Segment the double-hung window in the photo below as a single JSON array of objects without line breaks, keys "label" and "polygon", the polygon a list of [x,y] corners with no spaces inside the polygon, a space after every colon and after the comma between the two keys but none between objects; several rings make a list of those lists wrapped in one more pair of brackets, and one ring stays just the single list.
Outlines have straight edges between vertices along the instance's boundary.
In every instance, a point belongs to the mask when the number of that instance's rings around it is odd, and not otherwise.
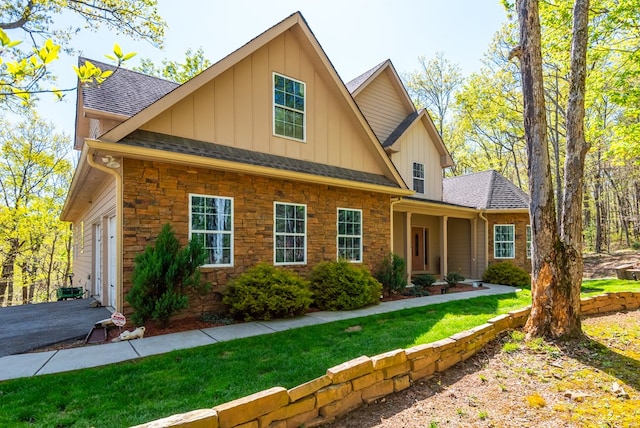
[{"label": "double-hung window", "polygon": [[413,162],[413,190],[420,194],[424,194],[425,183],[424,176],[424,164],[417,162]]},{"label": "double-hung window", "polygon": [[306,264],[306,205],[274,202],[274,262],[276,265],[289,264]]},{"label": "double-hung window", "polygon": [[192,240],[197,240],[204,246],[207,256],[204,266],[233,266],[233,199],[226,197],[199,195],[191,194],[190,199],[190,235]]},{"label": "double-hung window", "polygon": [[494,258],[499,259],[515,258],[515,229],[514,225],[494,225]]},{"label": "double-hung window", "polygon": [[532,255],[532,230],[530,225],[526,225],[526,256],[529,260],[530,259]]},{"label": "double-hung window", "polygon": [[303,141],[305,140],[305,83],[274,73],[273,76],[274,100],[274,134],[276,135]]},{"label": "double-hung window", "polygon": [[350,209],[338,208],[337,223],[337,255],[339,259],[342,258],[354,262],[362,262],[362,211],[357,209]]}]

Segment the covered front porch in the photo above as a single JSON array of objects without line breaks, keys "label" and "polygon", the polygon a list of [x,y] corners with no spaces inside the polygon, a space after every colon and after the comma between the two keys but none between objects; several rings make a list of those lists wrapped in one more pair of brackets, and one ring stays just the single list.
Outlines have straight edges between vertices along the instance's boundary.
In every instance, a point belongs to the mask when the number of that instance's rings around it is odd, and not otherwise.
[{"label": "covered front porch", "polygon": [[481,212],[473,209],[439,202],[420,200],[416,198],[407,198],[393,203],[392,251],[405,259],[408,277],[428,273],[440,278],[450,272],[457,272],[468,278],[479,279],[487,265],[487,223]]}]

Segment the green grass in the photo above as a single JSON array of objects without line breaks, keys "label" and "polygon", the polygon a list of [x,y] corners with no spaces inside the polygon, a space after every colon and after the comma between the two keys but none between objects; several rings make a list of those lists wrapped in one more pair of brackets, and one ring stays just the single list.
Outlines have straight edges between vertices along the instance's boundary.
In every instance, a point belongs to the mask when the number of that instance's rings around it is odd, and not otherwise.
[{"label": "green grass", "polygon": [[640,292],[640,281],[636,281],[613,279],[595,279],[593,280],[584,280],[582,286],[582,296],[585,297],[592,296],[608,292],[622,292],[627,291]]},{"label": "green grass", "polygon": [[[64,373],[11,380],[0,383],[0,426],[78,426],[113,427],[133,425],[200,408],[207,408],[275,386],[292,387],[325,374],[326,369],[362,355],[373,356],[390,350],[409,347],[438,340],[481,324],[495,316],[530,304],[530,290],[524,290],[510,295],[487,296],[309,327],[189,349],[107,366]],[[604,288],[600,292],[616,288],[616,284],[589,282],[589,288]],[[348,332],[344,330],[357,325],[361,326],[360,330]]]}]

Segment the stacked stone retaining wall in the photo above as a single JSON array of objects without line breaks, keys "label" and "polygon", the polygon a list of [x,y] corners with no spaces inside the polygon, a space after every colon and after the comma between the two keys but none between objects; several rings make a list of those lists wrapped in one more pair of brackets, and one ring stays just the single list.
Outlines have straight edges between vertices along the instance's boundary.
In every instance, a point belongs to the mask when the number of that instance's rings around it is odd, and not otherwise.
[{"label": "stacked stone retaining wall", "polygon": [[[405,349],[399,349],[371,357],[363,356],[328,369],[325,375],[290,389],[276,387],[207,409],[196,410],[147,423],[137,427],[230,428],[296,428],[302,426],[309,428],[330,422],[336,417],[395,392],[409,388],[413,382],[431,377],[472,356],[504,331],[522,327],[526,321],[530,311],[529,307],[492,318],[487,323],[438,341]],[[640,308],[640,292],[619,292],[581,299],[581,315],[594,315]]]}]

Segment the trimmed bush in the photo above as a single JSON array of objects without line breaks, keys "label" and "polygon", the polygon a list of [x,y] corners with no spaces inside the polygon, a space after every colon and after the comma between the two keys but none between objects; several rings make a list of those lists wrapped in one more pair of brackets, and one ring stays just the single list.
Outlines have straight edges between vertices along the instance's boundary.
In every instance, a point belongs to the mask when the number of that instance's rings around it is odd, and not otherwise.
[{"label": "trimmed bush", "polygon": [[417,287],[428,287],[433,285],[436,281],[436,277],[430,274],[420,274],[422,275],[418,275],[413,278],[412,283]]},{"label": "trimmed bush", "polygon": [[381,284],[385,295],[388,296],[401,293],[406,288],[407,284],[406,264],[403,258],[393,253],[389,253],[382,261],[375,272],[375,277]]},{"label": "trimmed bush", "polygon": [[531,283],[530,275],[523,269],[507,261],[493,264],[488,267],[483,274],[482,279],[485,282],[496,284],[507,285],[518,287],[528,287]]},{"label": "trimmed bush", "polygon": [[456,284],[465,280],[464,276],[457,272],[451,272],[446,275],[445,274],[444,280],[448,283],[448,287],[455,286]]},{"label": "trimmed bush", "polygon": [[322,262],[315,266],[311,274],[311,290],[313,291],[314,301],[318,308],[325,310],[350,310],[359,308],[369,305],[379,303],[382,286],[370,273],[366,268],[356,266],[345,260]]},{"label": "trimmed bush", "polygon": [[223,303],[230,305],[229,312],[234,318],[246,321],[293,317],[303,314],[309,307],[312,302],[312,294],[309,288],[309,282],[294,272],[278,268],[265,263],[260,263],[230,282],[223,298]]},{"label": "trimmed bush", "polygon": [[171,225],[165,224],[157,238],[154,245],[147,246],[144,252],[136,256],[134,260],[134,268],[131,279],[133,286],[126,296],[126,300],[130,303],[134,310],[131,318],[135,325],[142,325],[149,319],[155,320],[163,327],[167,325],[174,314],[188,307],[188,291],[195,290],[203,293],[208,290],[209,284],[201,282],[199,267],[204,263],[206,256],[205,250],[198,241],[192,240],[187,247],[182,248]]}]

